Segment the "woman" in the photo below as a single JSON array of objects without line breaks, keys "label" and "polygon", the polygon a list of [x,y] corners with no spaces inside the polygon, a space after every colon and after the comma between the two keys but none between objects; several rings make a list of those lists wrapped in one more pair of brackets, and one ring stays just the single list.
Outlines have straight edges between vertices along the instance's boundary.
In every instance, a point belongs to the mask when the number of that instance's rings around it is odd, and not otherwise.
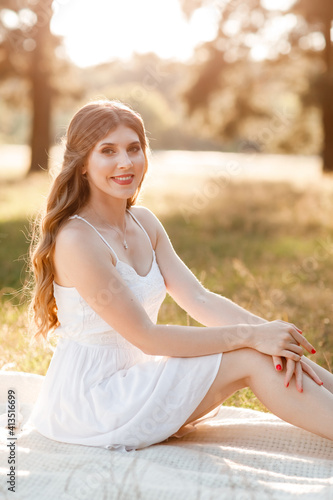
[{"label": "woman", "polygon": [[[134,205],[147,170],[147,140],[141,116],[119,102],[105,100],[87,104],[76,113],[69,126],[62,170],[54,181],[48,197],[46,212],[41,222],[39,241],[31,251],[36,284],[32,305],[37,337],[56,329],[59,340],[31,417],[32,422],[40,433],[54,440],[126,451],[142,448],[174,436],[179,437],[194,429],[193,424],[214,409],[218,409],[224,400],[243,387],[249,386],[267,408],[284,420],[326,438],[333,439],[333,375],[303,356],[303,348],[314,354],[314,348],[295,325],[278,320],[269,322],[252,314],[229,300],[205,289],[176,254],[161,223],[148,209]],[[166,292],[194,318],[206,327],[156,325],[157,314]]]}]

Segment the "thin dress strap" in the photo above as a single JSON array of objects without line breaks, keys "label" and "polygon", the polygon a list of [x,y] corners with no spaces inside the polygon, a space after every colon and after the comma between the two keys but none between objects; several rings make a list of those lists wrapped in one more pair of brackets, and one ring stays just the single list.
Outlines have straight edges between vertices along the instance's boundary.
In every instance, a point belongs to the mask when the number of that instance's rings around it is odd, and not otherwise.
[{"label": "thin dress strap", "polygon": [[146,235],[149,241],[151,248],[153,252],[154,255],[154,250],[149,236],[148,234],[142,225],[138,220],[131,212],[132,211],[127,210],[127,211],[132,217],[138,225],[139,225]]},{"label": "thin dress strap", "polygon": [[110,245],[100,233],[94,226],[85,219],[82,217],[75,214],[75,215],[69,217],[69,219],[73,219],[76,218],[82,220],[87,223],[90,227],[92,227],[104,242],[113,253],[115,257],[117,262],[119,261],[118,257],[116,253]]}]

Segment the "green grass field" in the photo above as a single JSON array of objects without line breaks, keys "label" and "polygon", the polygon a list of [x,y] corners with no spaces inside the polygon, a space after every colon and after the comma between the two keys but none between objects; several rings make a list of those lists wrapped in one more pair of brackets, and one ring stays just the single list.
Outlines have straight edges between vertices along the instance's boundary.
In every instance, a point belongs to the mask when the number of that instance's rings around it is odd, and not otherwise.
[{"label": "green grass field", "polygon": [[[300,188],[286,182],[277,183],[256,181],[216,182],[213,192],[206,189],[209,181],[202,178],[197,180],[196,187],[182,174],[158,185],[148,182],[139,203],[153,210],[163,223],[178,254],[207,288],[228,297],[249,310],[270,320],[280,318],[297,324],[318,350],[312,359],[331,371],[333,366],[333,338],[331,334],[333,317],[333,221],[332,217],[333,199],[333,182],[328,178]],[[0,331],[1,335],[0,356],[0,369],[45,374],[52,356],[52,350],[46,345],[30,345],[31,334],[27,330],[27,298],[19,292],[27,276],[25,266],[29,240],[29,221],[43,201],[50,181],[44,172],[23,180],[3,183],[0,189]],[[159,316],[160,323],[177,324],[197,324],[167,296]],[[267,411],[249,390],[243,390],[231,397],[225,404],[245,407]],[[198,192],[207,193],[198,201]]]}]

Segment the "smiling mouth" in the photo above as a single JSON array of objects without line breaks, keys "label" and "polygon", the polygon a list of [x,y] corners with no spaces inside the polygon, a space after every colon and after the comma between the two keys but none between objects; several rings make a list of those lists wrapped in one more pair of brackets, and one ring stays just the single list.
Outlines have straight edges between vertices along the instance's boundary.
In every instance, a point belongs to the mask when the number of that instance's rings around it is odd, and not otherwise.
[{"label": "smiling mouth", "polygon": [[134,175],[129,175],[123,176],[111,177],[112,180],[118,184],[125,185],[130,184],[132,181],[134,177]]}]

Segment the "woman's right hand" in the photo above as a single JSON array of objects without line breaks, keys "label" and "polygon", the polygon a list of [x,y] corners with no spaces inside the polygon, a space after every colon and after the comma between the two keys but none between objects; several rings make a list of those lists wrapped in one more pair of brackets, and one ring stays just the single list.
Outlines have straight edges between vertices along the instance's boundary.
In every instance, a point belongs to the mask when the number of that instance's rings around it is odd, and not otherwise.
[{"label": "woman's right hand", "polygon": [[283,357],[291,359],[296,362],[300,361],[303,351],[302,345],[309,353],[315,353],[315,349],[300,332],[300,330],[294,325],[281,320],[272,321],[254,326],[255,330],[252,348],[269,355]]}]

